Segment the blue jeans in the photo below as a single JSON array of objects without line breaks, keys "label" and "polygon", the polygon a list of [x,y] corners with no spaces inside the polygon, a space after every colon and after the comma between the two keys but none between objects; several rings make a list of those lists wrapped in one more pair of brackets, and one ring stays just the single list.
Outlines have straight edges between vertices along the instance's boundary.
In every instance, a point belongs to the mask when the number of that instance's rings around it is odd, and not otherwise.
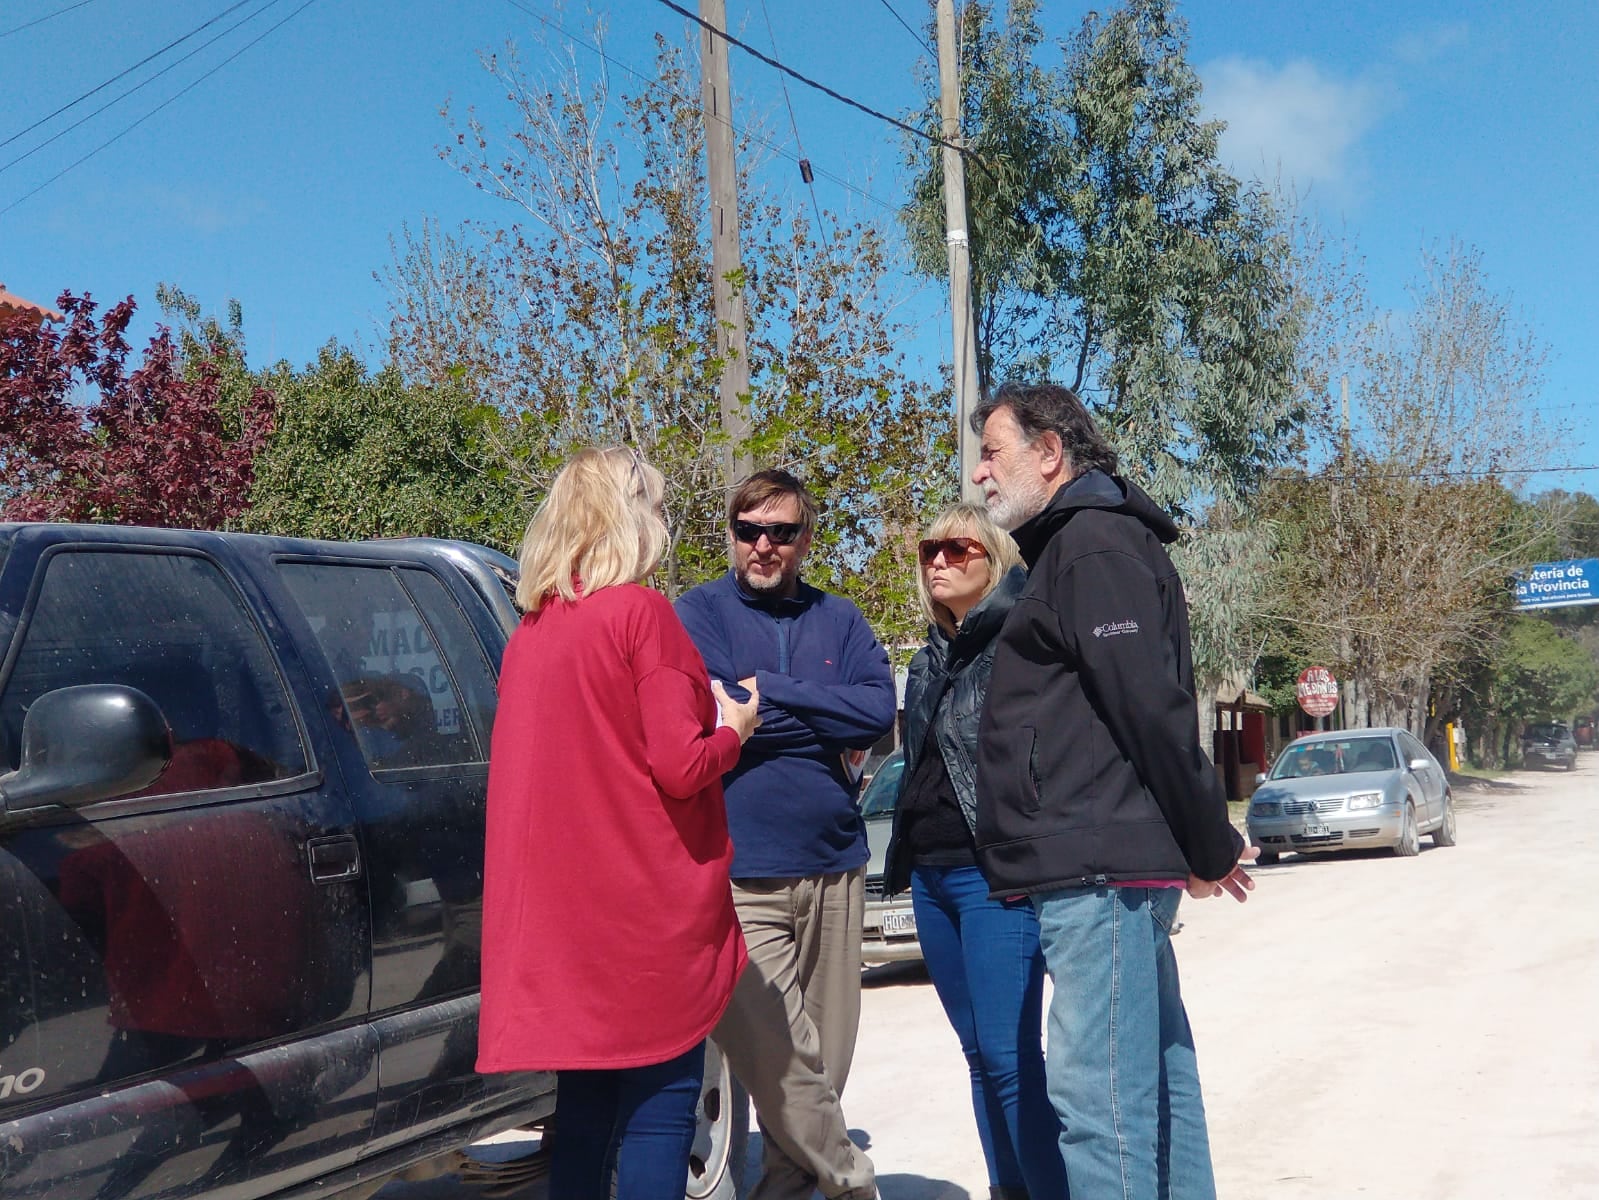
[{"label": "blue jeans", "polygon": [[683,1200],[704,1069],[705,1049],[703,1042],[684,1054],[661,1064],[614,1070],[564,1070],[557,1073],[558,1118],[551,1151],[549,1200],[593,1200],[611,1195],[610,1176],[614,1167],[617,1200]]},{"label": "blue jeans", "polygon": [[1049,1015],[1048,1062],[1049,1093],[1063,1127],[1060,1143],[1071,1188],[1079,1200],[1215,1200],[1216,1194],[1193,1038],[1181,998],[1177,967],[1169,938],[1182,888],[1069,888],[1036,896],[1042,949],[1055,987]]},{"label": "blue jeans", "polygon": [[1066,1178],[1058,1147],[1059,1127],[1047,1090],[1041,1039],[1043,964],[1036,913],[1025,901],[1008,904],[989,899],[989,886],[977,867],[914,867],[912,874],[912,901],[927,969],[969,1066],[976,1122],[992,1187],[1023,1190],[1034,1200],[1062,1200],[1066,1195]]}]

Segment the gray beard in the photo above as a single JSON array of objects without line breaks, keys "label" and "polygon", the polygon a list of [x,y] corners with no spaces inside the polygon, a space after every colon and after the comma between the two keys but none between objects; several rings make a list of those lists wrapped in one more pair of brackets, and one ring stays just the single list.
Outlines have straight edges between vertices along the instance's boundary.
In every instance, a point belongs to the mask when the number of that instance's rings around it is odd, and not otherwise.
[{"label": "gray beard", "polygon": [[740,577],[741,584],[750,592],[774,591],[783,588],[787,580],[780,574],[775,577],[754,578],[747,573]]},{"label": "gray beard", "polygon": [[1013,487],[1006,492],[991,495],[985,494],[984,501],[991,519],[1001,528],[1010,533],[1043,511],[1049,500],[1049,495],[1042,482],[1035,480],[1031,487]]}]

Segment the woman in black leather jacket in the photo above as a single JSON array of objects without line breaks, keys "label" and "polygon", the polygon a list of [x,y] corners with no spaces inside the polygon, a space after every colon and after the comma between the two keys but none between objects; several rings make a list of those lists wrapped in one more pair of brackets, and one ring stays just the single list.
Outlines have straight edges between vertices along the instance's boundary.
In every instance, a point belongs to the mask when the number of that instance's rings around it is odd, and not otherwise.
[{"label": "woman in black leather jacket", "polygon": [[1041,1200],[1068,1195],[1058,1144],[1059,1125],[1047,1093],[1041,1039],[1043,967],[1036,914],[1025,896],[994,900],[975,858],[975,768],[978,730],[997,634],[1028,579],[1016,546],[979,505],[956,504],[935,518],[919,548],[918,596],[930,622],[929,641],[910,664],[906,693],[905,764],[885,865],[885,889],[890,895],[910,887],[925,964],[969,1064],[976,1120],[995,1200]]}]

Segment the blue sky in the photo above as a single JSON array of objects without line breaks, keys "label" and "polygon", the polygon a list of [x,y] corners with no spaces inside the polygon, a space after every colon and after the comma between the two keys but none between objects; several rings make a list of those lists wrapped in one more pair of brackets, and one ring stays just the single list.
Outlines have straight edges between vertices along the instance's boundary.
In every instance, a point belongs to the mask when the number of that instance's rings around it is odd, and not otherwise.
[{"label": "blue sky", "polygon": [[[252,361],[308,362],[329,338],[370,347],[384,326],[384,293],[372,276],[389,261],[389,236],[429,215],[449,226],[498,211],[438,159],[442,104],[475,105],[491,120],[505,112],[476,55],[547,31],[534,13],[583,32],[602,16],[616,61],[646,71],[656,32],[681,39],[684,22],[654,0],[596,0],[591,7],[518,0],[251,0],[179,47],[36,130],[0,146],[0,278],[13,292],[48,303],[65,287],[108,302],[131,293],[153,315],[157,283],[174,283],[217,312],[233,297],[242,302]],[[1599,191],[1599,6],[1577,0],[1517,6],[1469,0],[1303,5],[1271,0],[1189,0],[1181,5],[1210,109],[1231,123],[1223,148],[1236,170],[1288,179],[1325,224],[1357,240],[1376,300],[1400,305],[1423,246],[1457,238],[1482,250],[1488,277],[1551,348],[1542,408],[1574,431],[1551,460],[1598,468],[1599,250],[1592,199]],[[0,6],[0,68],[11,104],[0,122],[0,142],[228,8],[234,0],[13,0]],[[862,102],[897,115],[918,103],[914,62],[924,51],[893,13],[921,29],[929,0],[764,0],[727,0],[732,25],[752,42]],[[904,185],[897,132],[791,81],[789,90],[806,153],[819,170],[851,181],[852,191],[818,175],[822,204],[889,219]],[[776,73],[734,52],[735,120],[762,119],[775,141],[792,140]],[[250,20],[98,116],[8,167],[41,141],[251,13]],[[937,290],[923,287],[914,305],[929,345],[948,345]],[[1068,36],[1085,6],[1044,0],[1046,26]],[[773,181],[797,204],[808,203],[791,162],[772,160]],[[1538,477],[1534,485],[1599,489],[1599,471]],[[190,83],[196,85],[103,150],[95,149]],[[279,21],[283,24],[199,83],[201,76]],[[87,154],[87,160],[32,196],[24,196]]]}]

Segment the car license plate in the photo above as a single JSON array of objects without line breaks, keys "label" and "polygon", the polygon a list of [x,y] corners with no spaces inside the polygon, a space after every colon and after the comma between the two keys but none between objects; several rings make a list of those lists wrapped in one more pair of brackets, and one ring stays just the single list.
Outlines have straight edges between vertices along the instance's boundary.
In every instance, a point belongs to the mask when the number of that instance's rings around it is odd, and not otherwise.
[{"label": "car license plate", "polygon": [[883,931],[885,935],[906,934],[914,934],[916,930],[914,911],[890,911],[883,914]]},{"label": "car license plate", "polygon": [[1304,836],[1312,838],[1323,838],[1329,836],[1331,831],[1326,825],[1318,822],[1305,822],[1303,829]]}]

